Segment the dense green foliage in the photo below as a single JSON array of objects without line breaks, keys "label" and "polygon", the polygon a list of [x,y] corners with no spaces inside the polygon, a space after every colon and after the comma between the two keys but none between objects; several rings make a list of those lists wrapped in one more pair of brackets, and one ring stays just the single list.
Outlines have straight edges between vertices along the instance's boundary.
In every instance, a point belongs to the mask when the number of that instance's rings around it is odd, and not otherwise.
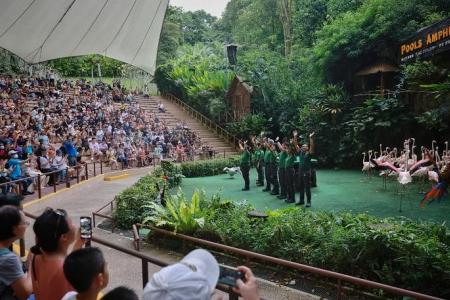
[{"label": "dense green foliage", "polygon": [[182,194],[175,196],[167,208],[152,209],[153,214],[146,222],[169,229],[232,246],[311,265],[347,274],[414,290],[446,298],[450,295],[448,283],[450,279],[450,234],[444,225],[413,222],[407,219],[380,219],[363,214],[357,215],[346,213],[311,212],[305,209],[293,208],[267,212],[269,216],[266,220],[248,217],[248,213],[255,208],[243,203],[238,204],[221,200],[219,195],[214,195],[210,201],[202,192],[196,191],[191,201],[186,200]]},{"label": "dense green foliage", "polygon": [[105,56],[95,55],[85,55],[87,56],[71,57],[63,58],[52,60],[54,61],[49,62],[49,66],[53,68],[59,72],[62,76],[69,77],[90,77],[93,71],[94,76],[99,76],[97,64],[100,64],[101,70],[101,75],[104,77],[118,77],[122,76],[122,72],[125,64],[121,62],[111,58]]},{"label": "dense green foliage", "polygon": [[179,185],[183,176],[180,172],[179,168],[172,163],[163,161],[160,168],[158,167],[150,174],[140,178],[134,185],[124,190],[114,198],[116,204],[113,216],[117,226],[129,229],[134,224],[142,222],[142,220],[149,216],[149,211],[148,207],[152,207],[155,203],[159,201],[158,197],[161,188],[164,188],[166,194],[168,189]]},{"label": "dense green foliage", "polygon": [[[153,216],[153,211],[156,209],[159,195],[159,189],[163,187],[167,190],[176,187],[180,185],[183,177],[190,177],[209,176],[222,174],[225,167],[233,167],[239,165],[239,157],[229,157],[221,159],[215,159],[181,163],[181,167],[167,161],[163,161],[152,173],[143,177],[136,183],[132,186],[124,190],[114,198],[116,205],[113,216],[117,226],[123,228],[130,228],[133,224],[142,222],[145,219]],[[179,197],[173,197],[171,204],[174,208],[179,210],[181,203],[185,203],[184,197],[181,193]]]},{"label": "dense green foliage", "polygon": [[[229,124],[228,128],[237,136],[263,131],[270,132],[274,135],[288,135],[295,127],[302,133],[317,131],[317,148],[321,163],[330,166],[347,166],[358,163],[360,150],[366,150],[381,144],[401,143],[403,139],[414,136],[419,143],[429,144],[438,131],[441,136],[450,136],[448,123],[450,98],[441,96],[437,99],[430,92],[440,88],[432,85],[450,82],[446,70],[449,66],[449,60],[442,56],[426,61],[412,62],[401,68],[401,73],[394,80],[397,92],[386,98],[380,95],[368,96],[364,99],[353,97],[356,72],[377,62],[387,62],[395,65],[398,60],[398,43],[421,28],[450,16],[450,2],[443,0],[276,0],[231,0],[220,20],[207,19],[212,22],[207,27],[195,25],[210,38],[200,38],[195,42],[178,39],[179,45],[178,49],[171,48],[172,54],[157,70],[155,80],[161,91],[170,92],[219,123],[225,123],[228,107],[225,96],[232,72],[228,66],[223,45],[230,42],[238,44],[238,62],[235,72],[245,81],[253,86],[252,109],[258,116],[258,120],[246,118],[239,123]],[[172,21],[180,25],[183,18],[189,19],[188,13],[177,11],[184,16]],[[406,105],[411,98],[415,99],[413,105]],[[405,94],[398,92],[405,89],[412,91]]]},{"label": "dense green foliage", "polygon": [[232,156],[234,157],[229,157],[221,159],[204,160],[189,162],[185,162],[181,164],[181,171],[184,176],[188,177],[193,177],[212,176],[224,173],[223,170],[226,167],[233,167],[238,166],[240,161],[238,156]]},{"label": "dense green foliage", "polygon": [[148,175],[143,177],[134,185],[124,190],[114,198],[116,205],[113,215],[113,217],[118,227],[130,229],[132,225],[143,221],[145,210],[144,206],[155,201],[159,193],[158,186],[163,183],[163,178]]}]

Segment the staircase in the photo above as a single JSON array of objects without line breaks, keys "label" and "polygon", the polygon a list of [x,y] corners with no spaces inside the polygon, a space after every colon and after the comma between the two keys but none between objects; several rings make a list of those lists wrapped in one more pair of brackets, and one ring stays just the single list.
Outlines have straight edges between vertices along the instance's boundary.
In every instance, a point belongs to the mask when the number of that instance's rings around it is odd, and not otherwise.
[{"label": "staircase", "polygon": [[[197,133],[203,143],[211,146],[216,151],[216,155],[219,156],[225,155],[226,156],[238,154],[237,153],[236,149],[222,137],[211,129],[205,126],[181,107],[175,103],[160,96],[151,96],[149,99],[140,95],[135,97],[135,99],[139,104],[142,109],[149,110],[156,113],[159,119],[165,122],[170,127],[175,127],[177,122],[184,122],[192,130]],[[160,101],[162,102],[166,111],[165,113],[158,112],[158,105]]]}]

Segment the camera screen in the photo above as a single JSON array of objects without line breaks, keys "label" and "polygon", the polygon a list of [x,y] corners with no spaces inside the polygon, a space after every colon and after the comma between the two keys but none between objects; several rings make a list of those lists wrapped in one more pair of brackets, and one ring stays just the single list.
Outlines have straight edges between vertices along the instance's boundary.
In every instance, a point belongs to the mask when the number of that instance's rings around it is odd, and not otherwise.
[{"label": "camera screen", "polygon": [[81,237],[84,238],[91,238],[92,233],[91,218],[89,217],[81,217],[80,220],[80,227]]}]

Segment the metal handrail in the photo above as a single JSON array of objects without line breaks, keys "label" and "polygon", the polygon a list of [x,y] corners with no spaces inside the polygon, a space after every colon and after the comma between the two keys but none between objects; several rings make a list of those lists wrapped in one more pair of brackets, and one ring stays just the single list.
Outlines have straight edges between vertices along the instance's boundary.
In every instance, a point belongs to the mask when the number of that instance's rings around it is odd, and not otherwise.
[{"label": "metal handrail", "polygon": [[[51,176],[54,182],[55,180],[56,174],[61,172],[63,170],[55,170],[50,172],[34,175],[36,176],[30,176],[18,179],[5,182],[0,184],[0,188],[4,186],[10,186],[8,185],[19,183],[28,180],[32,180],[37,179],[37,183],[38,199],[42,198],[42,194],[41,179],[42,176]],[[87,180],[89,175],[88,174],[88,165],[93,163],[93,172],[95,177],[97,175],[96,170],[96,163],[95,161],[92,163],[77,164],[77,165],[72,167],[72,168],[76,169],[77,173],[77,183],[81,182],[80,181],[79,171],[81,168],[85,168],[85,180]],[[66,167],[66,187],[68,188],[71,186],[70,179],[68,175],[68,171],[71,167]],[[102,162],[100,162],[100,174],[103,174],[103,169]],[[56,186],[57,185],[53,184],[53,192],[56,192]]]},{"label": "metal handrail", "polygon": [[[169,265],[169,263],[150,256],[135,250],[126,248],[108,241],[108,240],[97,237],[93,234],[91,241],[96,243],[118,251],[141,260],[142,284],[144,289],[149,280],[149,273],[148,264],[150,263],[157,266],[164,267]],[[231,287],[219,284],[215,288],[227,293],[230,300],[239,300],[239,295],[233,291]],[[26,216],[32,219],[36,219],[38,217],[28,212],[23,212]],[[25,242],[19,244],[20,249],[20,253],[25,253]],[[265,300],[262,297],[261,300]]]},{"label": "metal handrail", "polygon": [[237,148],[237,141],[238,141],[237,137],[233,135],[213,121],[205,116],[194,108],[181,100],[175,96],[169,93],[164,93],[162,96],[178,104],[185,110],[204,125],[213,130],[220,135],[225,138],[228,143],[232,143],[234,148]]},{"label": "metal handrail", "polygon": [[379,289],[402,296],[412,297],[418,299],[436,300],[441,298],[416,292],[409,290],[388,285],[340,273],[319,268],[282,259],[254,252],[221,244],[169,231],[149,226],[138,224],[135,225],[138,230],[143,227],[168,236],[195,243],[201,245],[217,249],[225,252],[232,253],[250,258],[257,259],[266,262],[274,263],[274,264],[287,267],[292,269],[312,273],[324,277],[332,278],[338,280],[337,289],[337,299],[341,299],[341,294],[343,287],[343,282],[351,283],[360,286],[364,286],[368,288]]}]

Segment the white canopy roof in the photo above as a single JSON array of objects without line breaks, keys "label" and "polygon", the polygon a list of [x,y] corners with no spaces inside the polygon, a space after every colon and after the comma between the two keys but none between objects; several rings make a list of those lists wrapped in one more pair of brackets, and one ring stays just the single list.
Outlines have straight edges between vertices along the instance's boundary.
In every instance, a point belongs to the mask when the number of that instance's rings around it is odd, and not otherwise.
[{"label": "white canopy roof", "polygon": [[169,0],[0,0],[0,47],[4,48],[17,55],[29,63],[36,63],[62,57],[92,54],[101,54],[128,63],[153,74],[155,69],[157,50],[162,25]]}]

